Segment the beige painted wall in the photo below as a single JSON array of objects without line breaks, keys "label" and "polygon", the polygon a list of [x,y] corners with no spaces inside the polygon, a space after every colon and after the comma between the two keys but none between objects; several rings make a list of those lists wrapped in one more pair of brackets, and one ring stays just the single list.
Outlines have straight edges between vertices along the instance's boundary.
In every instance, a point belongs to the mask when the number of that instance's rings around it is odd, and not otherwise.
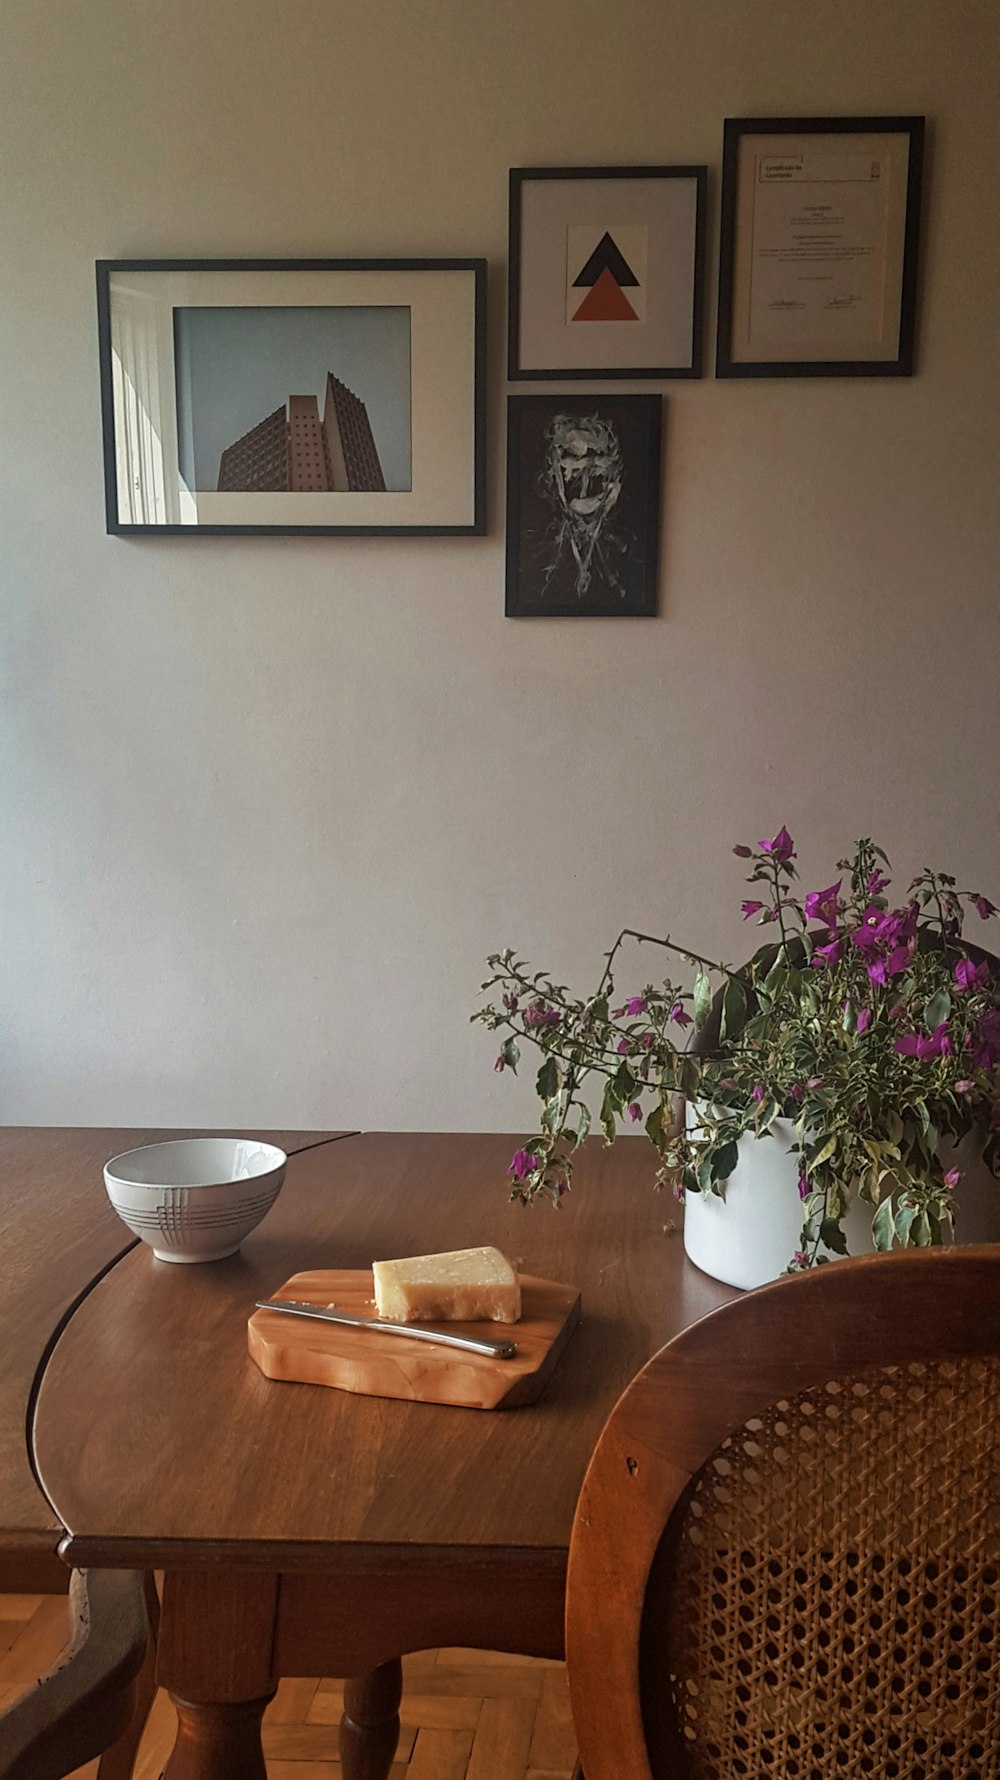
[{"label": "beige painted wall", "polygon": [[[467,1024],[486,950],[510,940],[569,980],[583,979],[625,920],[737,954],[741,882],[729,845],[788,823],[817,873],[860,831],[880,836],[903,871],[939,861],[1000,898],[997,826],[998,458],[998,4],[986,0],[430,0],[5,0],[0,19],[0,518],[2,997],[0,1116],[6,1121],[514,1127],[529,1116],[529,1093],[493,1076],[490,1038]],[[705,382],[668,387],[661,617],[656,622],[506,622],[502,615],[503,316],[509,165],[703,161],[718,169],[724,115],[924,112],[932,119],[918,374],[912,381]],[[481,254],[491,266],[490,537],[467,541],[110,539],[104,536],[92,261],[98,257]],[[715,273],[718,187],[713,183],[709,289]]]}]

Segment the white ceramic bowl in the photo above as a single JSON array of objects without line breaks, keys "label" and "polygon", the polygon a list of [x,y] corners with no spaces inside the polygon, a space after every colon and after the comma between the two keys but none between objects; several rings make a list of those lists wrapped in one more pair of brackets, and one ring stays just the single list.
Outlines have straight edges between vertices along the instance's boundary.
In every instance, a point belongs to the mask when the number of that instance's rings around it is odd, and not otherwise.
[{"label": "white ceramic bowl", "polygon": [[104,1168],[105,1184],[112,1206],[125,1224],[152,1247],[157,1259],[188,1264],[215,1260],[236,1254],[244,1237],[261,1221],[275,1200],[283,1182],[287,1158],[280,1148],[248,1138],[212,1137],[169,1141],[133,1150],[113,1158]]}]

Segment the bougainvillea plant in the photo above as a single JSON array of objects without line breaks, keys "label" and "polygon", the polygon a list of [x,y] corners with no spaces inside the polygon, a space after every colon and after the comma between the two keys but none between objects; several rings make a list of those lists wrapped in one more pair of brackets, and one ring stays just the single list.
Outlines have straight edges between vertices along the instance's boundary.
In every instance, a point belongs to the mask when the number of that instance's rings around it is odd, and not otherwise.
[{"label": "bougainvillea plant", "polygon": [[[792,1123],[804,1228],[793,1269],[846,1250],[842,1221],[855,1193],[870,1204],[875,1247],[938,1244],[952,1235],[952,1193],[961,1176],[938,1155],[939,1142],[979,1130],[989,1166],[1000,1172],[1000,965],[962,937],[968,912],[986,920],[998,912],[982,893],[958,889],[952,875],[924,869],[895,904],[888,896],[891,866],[880,848],[863,838],[826,888],[800,893],[793,840],[783,826],[773,838],[732,850],[750,865],[742,918],[768,929],[767,940],[741,968],[713,961],[672,940],[624,928],[611,948],[596,990],[582,999],[506,950],[489,958],[488,1002],[472,1017],[502,1035],[494,1069],[516,1071],[526,1041],[542,1055],[536,1081],[541,1120],[511,1160],[512,1198],[525,1204],[542,1195],[558,1203],[571,1184],[574,1154],[589,1135],[594,1106],[605,1141],[612,1144],[619,1127],[642,1127],[658,1153],[657,1185],[724,1196],[744,1135],[771,1137],[779,1117]],[[616,986],[624,947],[629,943],[662,947],[686,968],[686,981],[665,977],[622,995]]]}]

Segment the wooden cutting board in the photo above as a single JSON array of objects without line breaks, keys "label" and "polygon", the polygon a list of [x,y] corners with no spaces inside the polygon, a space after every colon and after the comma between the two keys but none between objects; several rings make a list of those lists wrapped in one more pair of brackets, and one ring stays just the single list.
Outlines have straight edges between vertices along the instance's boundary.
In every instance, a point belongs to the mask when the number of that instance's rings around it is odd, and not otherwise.
[{"label": "wooden cutting board", "polygon": [[[580,1296],[575,1287],[521,1275],[522,1318],[512,1325],[491,1322],[447,1323],[447,1331],[491,1338],[511,1337],[517,1344],[517,1354],[506,1360],[457,1351],[406,1337],[344,1327],[266,1310],[255,1310],[248,1322],[249,1355],[268,1378],[326,1385],[355,1393],[484,1409],[511,1408],[537,1399],[580,1317]],[[364,1316],[375,1316],[373,1277],[369,1269],[304,1272],[292,1277],[272,1296],[320,1305]]]}]

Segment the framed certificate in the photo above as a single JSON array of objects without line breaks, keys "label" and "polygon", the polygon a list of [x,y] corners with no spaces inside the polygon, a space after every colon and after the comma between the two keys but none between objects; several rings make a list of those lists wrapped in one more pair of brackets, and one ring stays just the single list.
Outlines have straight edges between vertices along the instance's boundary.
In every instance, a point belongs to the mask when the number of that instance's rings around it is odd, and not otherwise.
[{"label": "framed certificate", "polygon": [[510,381],[605,379],[624,380],[694,378],[702,376],[702,276],[707,168],[698,166],[643,166],[635,167],[514,168],[510,173],[508,374]]},{"label": "framed certificate", "polygon": [[918,241],[924,119],[918,116],[825,119],[729,119],[725,122],[717,360],[717,377],[832,376],[909,376],[913,372]]}]

